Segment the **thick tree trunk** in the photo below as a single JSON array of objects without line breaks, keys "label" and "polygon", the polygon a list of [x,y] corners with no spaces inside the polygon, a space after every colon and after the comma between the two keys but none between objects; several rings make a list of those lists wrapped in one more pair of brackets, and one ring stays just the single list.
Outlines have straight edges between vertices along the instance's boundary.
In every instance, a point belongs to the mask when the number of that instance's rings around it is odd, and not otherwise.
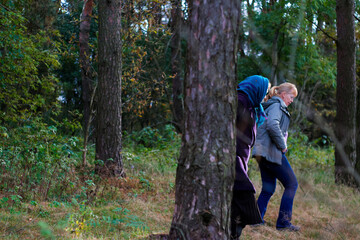
[{"label": "thick tree trunk", "polygon": [[181,13],[181,0],[172,0],[171,25],[172,34],[171,43],[171,59],[172,75],[174,76],[172,81],[173,99],[173,103],[172,107],[173,117],[174,124],[178,132],[183,132],[183,126],[184,104],[184,81],[182,75],[181,46],[181,35],[180,37],[182,20]]},{"label": "thick tree trunk", "polygon": [[83,161],[83,165],[87,164],[86,163],[87,144],[88,142],[90,125],[91,113],[91,103],[93,87],[92,84],[92,69],[90,60],[89,41],[91,17],[93,6],[93,0],[85,0],[82,12],[80,19],[79,44],[80,52],[80,62],[82,81],[82,90],[83,112],[83,124],[84,140]]},{"label": "thick tree trunk", "polygon": [[230,216],[230,209],[234,177],[235,133],[234,129],[236,110],[236,77],[235,73],[236,63],[236,49],[238,45],[238,36],[240,13],[240,1],[229,0],[225,1],[210,0],[189,2],[190,16],[190,30],[188,44],[187,71],[185,79],[185,104],[184,131],[182,137],[182,146],[178,164],[176,179],[176,190],[175,209],[169,236],[169,239],[190,239],[203,240],[220,239],[225,240],[230,238],[229,228]]},{"label": "thick tree trunk", "polygon": [[96,146],[96,159],[104,161],[104,165],[98,164],[96,167],[96,172],[104,177],[115,176],[122,176],[124,172],[121,155],[122,148],[121,121],[121,69],[122,61],[121,56],[122,52],[121,31],[121,0],[99,0],[98,6],[99,12],[99,32],[98,47],[99,51],[98,82],[97,122],[96,133],[97,133]]},{"label": "thick tree trunk", "polygon": [[337,34],[338,38],[337,45],[337,91],[336,95],[337,103],[337,112],[335,120],[336,125],[335,130],[336,137],[338,141],[335,152],[335,181],[339,183],[353,184],[353,167],[356,157],[356,89],[355,66],[355,36],[354,19],[353,17],[355,4],[353,0],[337,0],[336,12],[337,16]]},{"label": "thick tree trunk", "polygon": [[358,187],[360,187],[360,103],[360,79],[358,74],[357,89],[357,105],[356,110],[357,108],[356,115],[356,155],[355,170],[354,175],[355,173],[355,180]]}]

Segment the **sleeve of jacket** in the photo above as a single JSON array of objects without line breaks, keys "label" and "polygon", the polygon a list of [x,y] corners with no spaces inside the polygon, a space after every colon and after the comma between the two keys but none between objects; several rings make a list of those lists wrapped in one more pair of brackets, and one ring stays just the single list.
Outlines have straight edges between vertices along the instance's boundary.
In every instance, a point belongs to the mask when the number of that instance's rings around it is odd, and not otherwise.
[{"label": "sleeve of jacket", "polygon": [[237,110],[236,125],[236,143],[237,155],[239,156],[241,153],[241,149],[248,148],[251,144],[252,140],[250,137],[252,136],[248,136],[247,132],[250,124],[251,119],[250,112],[246,109],[241,101],[239,101]]},{"label": "sleeve of jacket", "polygon": [[275,143],[276,147],[280,150],[286,149],[287,147],[284,135],[283,134],[280,127],[280,121],[283,113],[282,112],[280,108],[280,103],[275,103],[271,105],[270,105],[267,110],[268,119],[266,121],[266,129],[273,143]]}]

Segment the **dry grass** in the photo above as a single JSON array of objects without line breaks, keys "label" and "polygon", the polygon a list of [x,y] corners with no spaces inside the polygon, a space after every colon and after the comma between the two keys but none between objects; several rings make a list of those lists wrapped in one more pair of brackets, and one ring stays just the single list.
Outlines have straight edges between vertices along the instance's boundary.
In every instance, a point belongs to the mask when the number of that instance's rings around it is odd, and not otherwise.
[{"label": "dry grass", "polygon": [[[67,203],[63,203],[55,208],[50,202],[42,202],[35,205],[24,203],[18,207],[0,208],[0,237],[4,239],[121,239],[142,240],[149,239],[151,234],[167,234],[170,228],[174,206],[174,195],[175,167],[171,161],[162,171],[158,171],[157,158],[161,160],[163,164],[167,157],[153,152],[139,160],[137,167],[141,165],[140,161],[147,160],[145,167],[137,169],[127,165],[127,178],[119,180],[114,179],[107,182],[107,190],[102,192],[102,201],[96,203],[96,198],[90,205],[93,219],[100,219],[105,216],[114,218],[125,219],[125,221],[114,225],[102,221],[95,227],[84,229],[77,234],[68,230],[69,226],[68,215],[79,216],[83,213],[78,206]],[[265,218],[267,225],[254,227],[248,226],[244,229],[241,239],[322,239],[326,240],[339,239],[360,239],[360,196],[359,191],[347,187],[334,184],[332,167],[314,166],[304,168],[300,165],[296,165],[294,169],[299,181],[299,188],[295,197],[293,217],[293,224],[301,226],[301,231],[297,233],[279,232],[275,228],[278,211],[283,188],[279,183],[276,192],[270,201]],[[261,182],[256,163],[252,161],[250,165],[250,171],[251,178],[259,194],[261,187]],[[136,226],[126,225],[128,216],[135,216],[146,228],[140,228]],[[127,209],[127,213],[123,217],[113,211],[118,208]]]},{"label": "dry grass", "polygon": [[[270,201],[265,219],[268,223],[264,226],[260,226],[256,227],[248,226],[244,229],[241,239],[297,239],[301,240],[310,239],[322,239],[326,240],[339,239],[360,239],[360,195],[359,191],[348,187],[336,185],[333,181],[332,170],[328,170],[327,176],[332,180],[324,179],[324,182],[331,182],[331,184],[320,182],[314,184],[314,171],[323,171],[320,169],[314,168],[305,172],[295,169],[299,182],[299,188],[295,197],[293,217],[293,224],[301,226],[301,231],[297,233],[285,232],[280,232],[276,230],[275,226],[283,188],[279,183],[276,192]],[[157,190],[156,194],[150,197],[146,201],[139,199],[133,202],[132,209],[142,209],[139,214],[142,212],[150,233],[154,234],[167,233],[170,227],[174,201],[174,196],[172,191],[170,195]],[[261,188],[261,183],[259,174],[256,170],[256,166],[252,166],[253,170],[251,174],[254,183],[259,193]],[[142,236],[137,239],[148,239]],[[174,178],[168,180],[174,181]]]},{"label": "dry grass", "polygon": [[[360,239],[360,192],[354,189],[348,187],[335,185],[334,183],[329,184],[319,183],[315,184],[312,175],[311,171],[322,171],[319,169],[314,168],[305,173],[294,170],[299,180],[299,186],[294,203],[292,224],[301,226],[301,231],[296,233],[286,232],[278,232],[275,227],[283,188],[278,184],[276,192],[270,201],[267,212],[264,218],[268,223],[264,226],[254,227],[248,226],[244,229],[242,239],[322,239],[326,240],[339,239]],[[259,177],[255,176],[254,182],[260,192],[261,187]],[[332,171],[328,171],[330,175],[327,177],[332,178]]]}]

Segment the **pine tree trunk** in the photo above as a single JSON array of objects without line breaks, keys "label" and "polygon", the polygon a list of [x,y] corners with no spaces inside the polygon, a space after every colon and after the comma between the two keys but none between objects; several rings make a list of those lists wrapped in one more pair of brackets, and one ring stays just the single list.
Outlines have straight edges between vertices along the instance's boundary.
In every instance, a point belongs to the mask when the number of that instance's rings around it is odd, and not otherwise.
[{"label": "pine tree trunk", "polygon": [[355,178],[357,186],[360,187],[360,103],[360,78],[357,82],[357,105],[356,110],[357,108],[356,115],[356,154],[355,173]]},{"label": "pine tree trunk", "polygon": [[273,83],[274,86],[278,85],[277,76],[278,72],[277,72],[279,61],[279,57],[278,40],[280,32],[280,29],[276,29],[272,44],[272,49],[271,58],[272,62],[271,71],[271,77],[270,82]]},{"label": "pine tree trunk", "polygon": [[181,24],[182,20],[181,13],[181,0],[172,1],[171,24],[172,35],[171,42],[171,65],[173,78],[172,82],[173,98],[173,103],[172,107],[173,117],[174,124],[178,132],[183,132],[183,125],[184,103],[184,81],[182,76],[181,45],[181,35],[180,37],[181,29]]},{"label": "pine tree trunk", "polygon": [[169,235],[169,239],[188,239],[205,240],[220,239],[225,240],[230,238],[229,228],[232,191],[234,179],[235,133],[234,129],[236,109],[236,77],[235,73],[240,13],[240,1],[222,1],[212,0],[189,2],[190,19],[188,46],[187,69],[185,80],[185,104],[184,131],[182,137],[182,146],[176,176],[175,210]]},{"label": "pine tree trunk", "polygon": [[121,154],[122,149],[121,120],[121,69],[122,61],[121,56],[122,52],[121,29],[121,0],[99,0],[98,4],[99,16],[99,31],[98,48],[99,52],[98,81],[97,123],[96,131],[97,135],[96,142],[96,160],[102,160],[105,165],[99,164],[96,167],[96,172],[105,177],[116,176],[120,176],[124,175]]},{"label": "pine tree trunk", "polygon": [[353,16],[355,4],[353,0],[337,0],[336,12],[337,16],[337,91],[336,95],[337,103],[337,111],[335,121],[335,131],[336,137],[339,142],[336,146],[335,155],[335,182],[340,183],[353,184],[353,165],[356,159],[356,95],[355,60],[355,54],[356,50],[354,20]]},{"label": "pine tree trunk", "polygon": [[90,29],[92,9],[93,9],[93,0],[85,0],[82,12],[80,19],[79,44],[80,52],[80,62],[82,82],[82,90],[83,112],[83,124],[84,140],[83,161],[83,165],[86,165],[86,160],[87,146],[89,135],[91,112],[91,98],[93,89],[92,84],[92,75],[90,59],[89,42]]}]

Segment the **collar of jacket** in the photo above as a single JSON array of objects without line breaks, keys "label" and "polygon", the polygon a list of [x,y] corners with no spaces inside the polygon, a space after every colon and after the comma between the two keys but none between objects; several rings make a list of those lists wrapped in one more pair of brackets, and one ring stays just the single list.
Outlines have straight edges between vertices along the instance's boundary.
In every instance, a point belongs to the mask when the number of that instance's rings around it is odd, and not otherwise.
[{"label": "collar of jacket", "polygon": [[267,101],[267,102],[263,104],[264,109],[265,109],[274,103],[279,102],[280,104],[280,108],[284,113],[290,117],[290,114],[287,107],[285,103],[281,98],[277,96],[273,96],[272,98]]}]

